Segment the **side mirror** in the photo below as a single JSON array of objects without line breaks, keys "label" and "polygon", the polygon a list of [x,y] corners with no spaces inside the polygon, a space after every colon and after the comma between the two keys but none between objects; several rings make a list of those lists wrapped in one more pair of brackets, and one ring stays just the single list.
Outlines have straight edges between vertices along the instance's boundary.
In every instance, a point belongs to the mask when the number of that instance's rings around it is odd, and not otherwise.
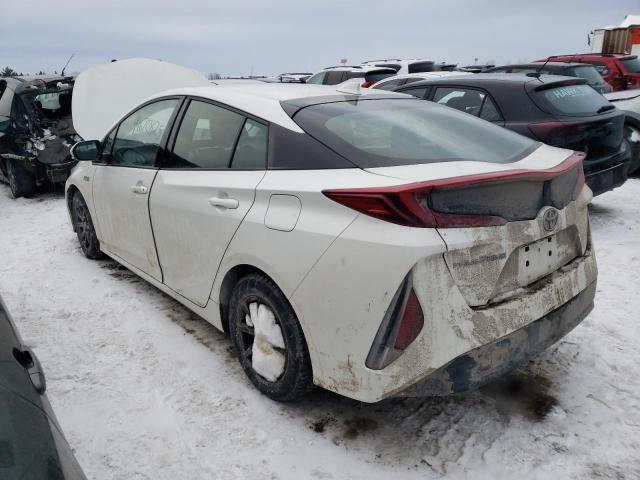
[{"label": "side mirror", "polygon": [[73,158],[80,161],[94,161],[99,159],[102,149],[100,142],[96,140],[91,141],[85,141],[79,142],[72,146],[70,151]]}]

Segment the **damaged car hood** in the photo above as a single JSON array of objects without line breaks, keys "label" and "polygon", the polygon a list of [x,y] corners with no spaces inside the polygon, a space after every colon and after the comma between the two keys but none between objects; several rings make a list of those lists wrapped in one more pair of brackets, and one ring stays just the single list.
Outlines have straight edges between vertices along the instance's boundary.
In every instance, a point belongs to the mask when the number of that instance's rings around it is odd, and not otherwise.
[{"label": "damaged car hood", "polygon": [[120,118],[134,107],[153,95],[166,90],[182,87],[210,86],[209,81],[200,73],[195,70],[159,60],[139,58],[123,60],[96,66],[82,72],[76,79],[72,103],[73,122],[77,133],[86,140],[102,139]]}]

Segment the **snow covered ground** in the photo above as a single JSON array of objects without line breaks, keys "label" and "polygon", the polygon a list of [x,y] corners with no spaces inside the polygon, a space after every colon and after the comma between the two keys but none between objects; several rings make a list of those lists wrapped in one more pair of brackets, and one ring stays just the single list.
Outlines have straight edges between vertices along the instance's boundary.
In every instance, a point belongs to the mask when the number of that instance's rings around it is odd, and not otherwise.
[{"label": "snow covered ground", "polygon": [[50,193],[34,199],[11,200],[8,188],[0,184],[0,290],[26,341],[35,349],[46,370],[50,400],[81,464],[91,479],[394,479],[451,477],[475,479],[528,478],[631,479],[640,476],[640,180],[631,180],[624,187],[595,199],[591,209],[593,233],[600,273],[595,311],[574,331],[527,367],[480,391],[460,397],[391,400],[368,406],[324,391],[313,392],[303,403],[279,405],[258,394],[245,377],[225,336],[166,296],[112,261],[89,261],[83,257],[68,221],[61,193]]}]

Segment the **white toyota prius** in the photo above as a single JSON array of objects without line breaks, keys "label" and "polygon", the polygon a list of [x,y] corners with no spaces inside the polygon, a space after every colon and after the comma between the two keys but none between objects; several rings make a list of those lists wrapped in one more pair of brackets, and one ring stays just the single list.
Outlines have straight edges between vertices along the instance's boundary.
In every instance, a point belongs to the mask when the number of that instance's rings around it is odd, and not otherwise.
[{"label": "white toyota prius", "polygon": [[210,86],[182,88],[157,93],[113,122],[98,139],[77,143],[72,150],[79,162],[66,184],[66,201],[84,255],[94,259],[106,254],[230,335],[237,357],[250,380],[263,393],[279,401],[296,400],[315,384],[360,401],[373,402],[392,396],[444,395],[471,391],[531,359],[579,324],[593,307],[597,270],[591,243],[587,206],[592,194],[584,184],[582,154],[544,145],[451,108],[388,92],[358,94],[313,85],[269,84],[233,88]]}]

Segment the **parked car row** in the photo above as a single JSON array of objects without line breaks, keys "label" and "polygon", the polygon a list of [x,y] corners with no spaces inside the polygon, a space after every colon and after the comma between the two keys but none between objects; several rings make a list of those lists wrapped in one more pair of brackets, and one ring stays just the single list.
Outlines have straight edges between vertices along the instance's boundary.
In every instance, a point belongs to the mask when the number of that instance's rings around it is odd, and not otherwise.
[{"label": "parked car row", "polygon": [[[605,124],[617,124],[620,114],[581,79],[512,77],[494,74],[494,83],[513,85],[502,94],[470,88],[471,96],[446,82],[483,77],[470,75],[417,81],[400,88],[423,88],[422,98],[357,85],[320,85],[253,83],[223,87],[209,84],[165,90],[151,80],[160,74],[168,84],[176,69],[124,75],[122,61],[82,73],[76,81],[76,92],[119,91],[118,98],[92,96],[76,119],[76,127],[86,139],[71,150],[78,162],[66,184],[66,202],[82,251],[91,260],[107,254],[229,335],[241,366],[257,389],[276,401],[300,399],[314,384],[367,403],[398,395],[443,395],[471,391],[529,360],[577,326],[593,307],[597,270],[589,235],[588,206],[593,192],[585,186],[584,153],[545,144],[504,128],[522,98],[515,98],[517,86],[524,87],[543,107],[562,113],[577,95],[587,107],[608,106],[600,114]],[[111,107],[127,88],[134,103],[120,116]],[[541,115],[522,119],[528,125],[558,121]],[[504,107],[501,99],[511,96],[515,101]]]},{"label": "parked car row", "polygon": [[422,99],[448,106],[483,119],[549,145],[585,152],[584,170],[587,183],[595,196],[622,185],[625,181],[632,166],[629,145],[624,139],[625,114],[596,92],[584,79],[547,75],[533,77],[521,74],[485,74],[444,77],[419,81],[396,88],[397,92],[406,93]]}]

